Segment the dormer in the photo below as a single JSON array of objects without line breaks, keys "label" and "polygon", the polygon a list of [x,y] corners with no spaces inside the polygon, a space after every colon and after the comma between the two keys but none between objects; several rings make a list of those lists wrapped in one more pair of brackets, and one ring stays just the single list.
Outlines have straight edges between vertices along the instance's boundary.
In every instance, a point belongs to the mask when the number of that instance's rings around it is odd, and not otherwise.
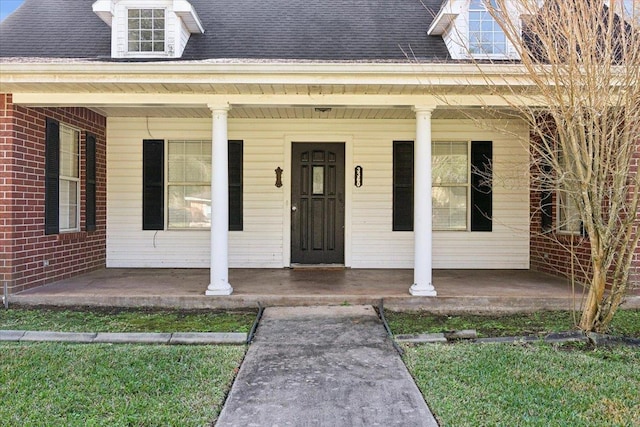
[{"label": "dormer", "polygon": [[191,35],[204,33],[204,28],[195,10],[187,0],[98,0],[93,5],[93,11],[108,25],[112,28],[111,52],[112,58],[180,58]]},{"label": "dormer", "polygon": [[[437,14],[428,30],[428,35],[438,35],[442,36],[453,59],[491,59],[500,60],[519,59],[517,52],[513,45],[509,42],[500,26],[493,17],[486,6],[489,4],[497,9],[496,0],[446,0]],[[512,0],[505,3],[511,7],[505,11],[499,11],[505,18],[520,21],[520,17],[515,4],[518,0]]]}]

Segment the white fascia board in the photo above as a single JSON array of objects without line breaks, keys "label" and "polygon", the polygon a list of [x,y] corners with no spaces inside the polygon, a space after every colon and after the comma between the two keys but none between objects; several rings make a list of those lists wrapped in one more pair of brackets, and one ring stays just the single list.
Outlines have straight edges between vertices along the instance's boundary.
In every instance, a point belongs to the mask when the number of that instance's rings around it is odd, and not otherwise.
[{"label": "white fascia board", "polygon": [[455,0],[447,0],[442,6],[433,21],[427,32],[430,35],[443,35],[454,20],[458,17],[461,12],[460,2],[456,2]]},{"label": "white fascia board", "polygon": [[173,10],[176,15],[182,20],[187,28],[191,34],[203,34],[205,31],[200,19],[192,5],[188,1],[184,0],[174,0],[173,5]]},{"label": "white fascia board", "polygon": [[156,83],[164,81],[191,83],[211,83],[214,78],[216,83],[241,83],[327,84],[331,83],[368,84],[423,84],[427,81],[438,84],[459,83],[462,78],[469,83],[485,85],[487,77],[503,78],[514,82],[526,79],[526,73],[522,66],[517,64],[472,64],[364,63],[320,62],[290,63],[275,62],[269,63],[250,62],[200,63],[195,62],[133,63],[78,61],[70,62],[13,62],[5,60],[0,60],[3,71],[0,75],[0,83],[85,83],[90,82],[113,83]]},{"label": "white fascia board", "polygon": [[92,6],[93,12],[108,25],[111,27],[114,14],[113,8],[113,4],[112,0],[97,0]]}]

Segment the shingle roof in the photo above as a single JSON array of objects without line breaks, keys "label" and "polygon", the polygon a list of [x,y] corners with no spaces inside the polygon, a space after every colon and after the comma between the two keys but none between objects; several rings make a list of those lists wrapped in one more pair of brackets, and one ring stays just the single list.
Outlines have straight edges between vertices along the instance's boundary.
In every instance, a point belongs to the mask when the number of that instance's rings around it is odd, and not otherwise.
[{"label": "shingle roof", "polygon": [[[199,15],[205,29],[205,34],[192,36],[181,59],[198,60],[216,58],[263,59],[404,61],[409,58],[424,61],[442,61],[450,58],[442,38],[429,36],[425,33],[443,0],[189,0]],[[22,6],[0,24],[0,57],[110,58],[111,29],[92,12],[93,0],[26,0]]]}]

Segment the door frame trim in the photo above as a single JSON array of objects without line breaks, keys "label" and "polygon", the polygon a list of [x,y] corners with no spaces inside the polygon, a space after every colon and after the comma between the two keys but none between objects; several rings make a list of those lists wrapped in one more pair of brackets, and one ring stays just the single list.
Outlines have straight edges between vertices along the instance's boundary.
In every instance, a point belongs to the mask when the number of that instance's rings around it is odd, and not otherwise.
[{"label": "door frame trim", "polygon": [[283,238],[282,242],[283,258],[283,268],[291,267],[291,195],[292,185],[291,181],[292,161],[292,147],[294,143],[338,143],[344,145],[345,153],[345,182],[344,239],[344,267],[350,267],[352,262],[352,254],[351,250],[352,244],[351,232],[352,226],[352,217],[353,165],[353,135],[345,134],[315,132],[311,134],[307,133],[295,133],[285,134],[284,143],[285,148],[283,169],[285,168],[283,183]]}]

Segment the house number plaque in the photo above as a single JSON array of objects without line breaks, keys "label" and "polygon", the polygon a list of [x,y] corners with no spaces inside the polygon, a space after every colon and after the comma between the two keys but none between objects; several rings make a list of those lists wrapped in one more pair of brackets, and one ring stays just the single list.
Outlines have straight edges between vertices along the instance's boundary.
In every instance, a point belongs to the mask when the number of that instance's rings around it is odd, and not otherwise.
[{"label": "house number plaque", "polygon": [[275,168],[276,180],[275,185],[277,188],[281,188],[283,184],[282,183],[282,176],[283,168],[282,170],[279,166],[276,170]]},{"label": "house number plaque", "polygon": [[357,166],[355,167],[354,180],[355,186],[358,188],[362,187],[363,183],[363,170],[362,166]]}]

